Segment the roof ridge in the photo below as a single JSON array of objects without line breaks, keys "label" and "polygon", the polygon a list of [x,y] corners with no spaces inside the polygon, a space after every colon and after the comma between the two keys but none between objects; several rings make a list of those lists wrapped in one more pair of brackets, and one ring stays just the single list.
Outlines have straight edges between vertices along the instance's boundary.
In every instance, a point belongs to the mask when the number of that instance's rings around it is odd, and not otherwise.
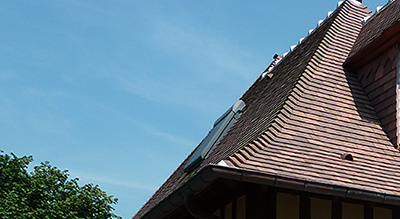
[{"label": "roof ridge", "polygon": [[371,10],[371,15],[366,16],[362,21],[362,24],[365,25],[371,20],[375,18],[379,15],[380,15],[382,11],[384,11],[387,7],[388,9],[388,6],[396,1],[397,0],[388,0],[387,3],[381,6],[378,6],[375,11],[376,12],[372,12]]},{"label": "roof ridge", "polygon": [[[309,86],[309,82],[313,79],[313,75],[309,73],[323,68],[318,64],[329,61],[329,53],[335,53],[325,47],[338,43],[334,41],[333,36],[338,35],[338,32],[342,32],[346,29],[352,29],[350,24],[348,28],[341,25],[341,30],[337,30],[335,20],[340,24],[345,23],[345,19],[342,19],[342,16],[348,16],[349,7],[359,7],[364,5],[360,4],[354,4],[353,0],[346,0],[338,6],[334,12],[330,14],[329,19],[324,20],[322,24],[309,35],[303,42],[305,43],[324,25],[330,25],[324,32],[323,37],[319,40],[318,44],[301,73],[299,74],[297,79],[285,100],[281,104],[278,111],[275,114],[273,119],[267,129],[256,138],[229,156],[222,160],[226,162],[232,161],[232,157],[242,153],[251,143],[256,141],[260,138],[263,138],[268,143],[273,142],[283,128],[288,123],[281,122],[280,115],[284,115],[286,117],[292,115],[292,107],[285,107],[286,106],[296,106],[303,94],[305,89]],[[352,45],[355,41],[356,37],[350,42],[347,43],[347,53],[349,53]],[[287,57],[285,56],[282,61],[270,72],[274,74],[274,70],[278,71],[279,64],[284,63]],[[342,64],[345,60],[345,56],[341,62]],[[317,61],[317,65],[312,63]],[[361,22],[360,24],[360,30],[361,28]],[[288,57],[291,53],[287,55]]]},{"label": "roof ridge", "polygon": [[[400,190],[393,185],[400,179],[400,175],[383,176],[383,169],[385,173],[398,172],[399,168],[393,169],[392,164],[400,159],[400,156],[395,149],[379,124],[374,125],[368,116],[368,111],[371,107],[370,101],[363,101],[359,105],[357,96],[361,88],[359,81],[354,81],[347,87],[342,85],[326,87],[326,82],[320,78],[332,73],[341,75],[348,80],[354,76],[343,68],[346,56],[338,57],[334,56],[335,50],[340,49],[343,54],[349,54],[352,46],[356,42],[357,29],[361,29],[361,23],[356,23],[346,18],[350,16],[360,20],[367,11],[362,5],[349,0],[338,13],[325,33],[313,53],[311,58],[305,66],[284,102],[282,108],[276,114],[268,129],[249,144],[227,158],[225,162],[229,165],[241,169],[249,169],[268,174],[283,176],[298,177],[304,180],[314,181],[318,180],[326,184],[348,186],[360,189],[365,189],[378,192],[383,188],[394,194],[400,194]],[[350,162],[342,161],[342,155],[347,153],[353,154],[355,160]],[[341,32],[345,33],[348,37],[337,39]],[[364,8],[364,13],[356,10],[358,8]],[[348,99],[350,93],[354,100]],[[380,160],[384,154],[386,160]],[[348,31],[350,27],[356,31]],[[336,122],[339,118],[344,118],[343,120]],[[357,89],[357,95],[352,92]],[[318,152],[324,150],[324,155]],[[360,95],[367,95],[363,91]],[[375,183],[370,183],[373,178]],[[342,42],[334,42],[338,40]]]},{"label": "roof ridge", "polygon": [[[314,54],[317,48],[321,48],[322,42],[326,37],[329,32],[328,30],[332,30],[332,32],[336,31],[330,28],[326,30],[320,29],[325,27],[326,23],[332,21],[337,18],[337,12],[341,10],[346,4],[349,0],[343,2],[339,2],[337,7],[334,11],[330,11],[326,19],[318,22],[317,28],[314,29],[294,48],[281,60],[274,67],[274,68],[269,70],[269,73],[273,75],[275,74],[279,74],[280,68],[282,68],[282,65],[291,65],[294,61],[289,59],[293,53],[297,54],[297,50],[304,46],[311,38],[315,37],[315,34],[322,34],[325,36],[320,39],[318,39],[315,48],[310,54]],[[264,79],[261,75],[256,81],[244,94],[241,99],[258,99],[264,94],[262,93],[269,91],[267,88],[261,91],[256,89],[254,93],[258,93],[257,97],[249,98],[251,91],[255,89],[254,87],[267,87],[259,84],[266,83],[273,83],[269,77],[265,78]],[[277,112],[281,111],[284,107],[285,103],[288,99],[290,95],[284,97],[284,101],[281,102],[277,108],[276,112],[271,112],[269,121],[271,127],[274,127],[276,125],[273,121],[277,118]],[[295,80],[294,84],[288,94],[292,93],[292,91],[295,87],[296,82],[299,81],[300,77],[308,66],[312,57],[310,56],[305,63],[302,72],[298,74]],[[213,162],[218,164],[219,160]],[[260,135],[264,132],[262,130],[259,135]],[[249,141],[247,144],[242,146],[243,147],[250,143]],[[268,128],[264,130],[268,132]],[[253,140],[258,138],[256,136]],[[223,160],[228,157],[221,159]]]},{"label": "roof ridge", "polygon": [[[379,9],[373,15],[371,11],[372,17],[365,17],[363,20],[363,26],[359,34],[350,54],[346,62],[346,66],[352,69],[357,68],[369,61],[374,57],[366,56],[361,54],[369,53],[373,50],[374,46],[378,46],[380,43],[379,39],[383,36],[381,35],[386,32],[395,25],[400,17],[399,6],[400,8],[400,1],[396,0],[388,0],[390,1]],[[384,22],[381,22],[383,18]]]},{"label": "roof ridge", "polygon": [[[263,71],[261,77],[264,78],[265,76],[265,72],[270,73],[273,69],[275,67],[281,63],[287,55],[288,55],[296,49],[298,45],[302,43],[312,34],[320,27],[325,23],[327,19],[328,19],[340,8],[344,5],[346,5],[342,3],[348,2],[352,2],[352,4],[365,6],[364,7],[366,8],[366,6],[359,2],[355,0],[347,0],[343,1],[339,1],[335,10],[333,11],[328,11],[327,14],[326,18],[317,22],[317,24],[316,28],[312,29],[309,30],[307,36],[303,37],[299,39],[298,44],[290,46],[289,51],[284,53],[279,59],[279,60],[273,60],[269,66]],[[277,54],[273,57],[275,58]]]},{"label": "roof ridge", "polygon": [[[274,67],[275,67],[281,63],[284,59],[285,57],[291,53],[311,35],[319,28],[337,11],[344,5],[343,3],[347,1],[339,1],[335,10],[333,11],[328,11],[327,14],[326,18],[317,22],[317,24],[316,28],[312,29],[309,30],[307,36],[303,37],[299,39],[298,44],[290,46],[289,51],[284,53],[280,59],[276,62],[272,68],[269,68],[270,66],[265,70],[262,72],[265,73],[268,68],[268,73],[272,71]],[[346,0],[349,1],[354,1],[352,0]],[[273,63],[275,61],[274,59]]]}]

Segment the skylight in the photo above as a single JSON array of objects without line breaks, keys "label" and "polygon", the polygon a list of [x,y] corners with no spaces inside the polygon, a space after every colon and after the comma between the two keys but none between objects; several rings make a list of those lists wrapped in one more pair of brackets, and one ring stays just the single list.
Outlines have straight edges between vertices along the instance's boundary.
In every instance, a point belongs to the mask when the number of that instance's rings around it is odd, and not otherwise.
[{"label": "skylight", "polygon": [[201,143],[196,150],[189,161],[184,168],[185,172],[189,172],[195,169],[209,154],[215,146],[216,146],[229,130],[232,126],[238,119],[242,113],[243,108],[245,107],[245,103],[241,100],[238,100],[235,104],[226,111],[222,116],[218,118],[214,124],[212,129],[209,133]]}]

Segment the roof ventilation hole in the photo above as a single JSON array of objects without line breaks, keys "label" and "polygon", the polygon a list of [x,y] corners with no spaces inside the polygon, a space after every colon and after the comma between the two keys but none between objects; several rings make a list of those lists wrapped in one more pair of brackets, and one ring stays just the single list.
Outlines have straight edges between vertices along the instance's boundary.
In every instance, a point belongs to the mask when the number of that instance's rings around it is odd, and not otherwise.
[{"label": "roof ventilation hole", "polygon": [[354,159],[351,153],[345,153],[341,155],[341,159],[351,161],[355,160]]}]

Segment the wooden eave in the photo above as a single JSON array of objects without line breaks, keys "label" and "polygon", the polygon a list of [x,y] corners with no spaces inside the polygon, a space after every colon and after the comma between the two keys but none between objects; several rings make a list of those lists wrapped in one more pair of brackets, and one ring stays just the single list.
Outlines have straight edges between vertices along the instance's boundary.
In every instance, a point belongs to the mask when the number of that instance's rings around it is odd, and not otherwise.
[{"label": "wooden eave", "polygon": [[319,182],[300,179],[263,173],[258,171],[247,170],[216,165],[210,165],[203,169],[196,175],[151,209],[151,210],[141,217],[143,219],[161,219],[170,215],[178,209],[185,206],[185,196],[189,193],[193,193],[197,196],[214,185],[217,181],[222,180],[240,183],[248,183],[256,185],[268,186],[276,188],[292,190],[293,191],[304,192],[356,200],[369,202],[373,202],[396,206],[400,206],[400,196],[391,194],[359,189],[327,184]]},{"label": "wooden eave", "polygon": [[360,50],[360,51],[348,58],[344,64],[344,66],[349,68],[353,70],[357,70],[359,69],[380,55],[381,55],[386,51],[396,45],[400,44],[400,18],[397,23],[384,32],[372,42]]}]

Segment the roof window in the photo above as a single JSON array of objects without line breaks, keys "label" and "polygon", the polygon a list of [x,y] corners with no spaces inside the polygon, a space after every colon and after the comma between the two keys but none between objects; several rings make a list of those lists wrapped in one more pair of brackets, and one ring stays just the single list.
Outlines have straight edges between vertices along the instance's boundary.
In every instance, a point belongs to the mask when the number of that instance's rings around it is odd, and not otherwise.
[{"label": "roof window", "polygon": [[198,147],[184,168],[184,171],[189,172],[193,170],[208,156],[212,149],[216,146],[229,130],[232,126],[239,118],[242,113],[243,108],[245,107],[245,103],[241,100],[239,100],[231,107],[220,117],[216,120],[211,130],[208,134],[203,140]]}]

